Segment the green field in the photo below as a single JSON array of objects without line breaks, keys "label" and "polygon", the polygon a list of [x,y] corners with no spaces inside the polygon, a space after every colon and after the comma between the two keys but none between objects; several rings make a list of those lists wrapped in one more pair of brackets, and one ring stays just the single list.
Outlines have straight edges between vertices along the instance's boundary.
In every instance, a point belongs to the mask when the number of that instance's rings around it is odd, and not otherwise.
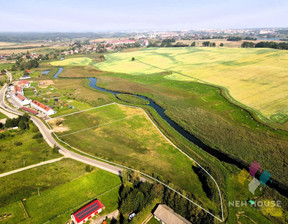
[{"label": "green field", "polygon": [[1,134],[2,137],[0,141],[0,174],[5,172],[34,164],[47,160],[59,157],[60,156],[52,152],[52,148],[46,143],[42,136],[40,137],[33,137],[40,134],[37,127],[30,123],[30,130],[24,131],[7,131]]},{"label": "green field", "polygon": [[[99,70],[136,75],[156,74],[163,72],[171,72],[164,78],[183,81],[195,81],[209,83],[226,88],[229,92],[228,96],[233,100],[250,108],[267,119],[271,119],[274,122],[285,123],[288,117],[283,121],[283,116],[288,115],[287,101],[288,92],[285,84],[288,80],[287,74],[288,68],[287,64],[288,56],[287,51],[280,51],[272,49],[249,49],[227,48],[151,48],[145,50],[123,53],[106,54],[104,62],[97,63],[93,63],[92,59],[86,58],[74,58],[56,62],[52,62],[52,65],[65,66],[75,65],[80,66],[95,65]],[[270,118],[277,114],[281,114],[280,120]],[[135,57],[136,61],[131,61],[131,57]]]},{"label": "green field", "polygon": [[[215,211],[219,211],[219,207],[215,206],[214,202],[208,199],[203,189],[198,176],[194,172],[192,168],[195,164],[174,147],[164,138],[147,118],[142,110],[119,105],[117,104],[110,105],[59,118],[48,120],[53,129],[59,137],[71,145],[81,150],[100,157],[105,158],[142,171],[146,173],[158,176],[167,183],[171,182],[174,185],[193,194],[200,203],[207,207],[211,208]],[[212,198],[218,201],[219,195],[215,192]]]},{"label": "green field", "polygon": [[85,66],[92,65],[94,64],[91,58],[83,57],[79,58],[71,58],[60,61],[57,61],[50,63],[54,66]]},{"label": "green field", "polygon": [[[4,184],[0,185],[1,191],[0,195],[1,201],[0,210],[0,214],[8,213],[12,213],[12,217],[0,223],[43,223],[50,220],[53,223],[65,223],[70,217],[71,213],[90,201],[96,198],[100,199],[106,207],[102,214],[108,213],[117,209],[118,203],[118,195],[119,187],[121,182],[119,177],[102,170],[94,168],[90,174],[85,171],[85,164],[68,160],[62,160],[62,161],[29,170],[2,178]],[[25,207],[30,217],[26,217],[23,209],[20,205],[20,199],[24,202]],[[38,187],[40,190],[40,197],[38,194]]]},{"label": "green field", "polygon": [[0,119],[4,119],[8,117],[7,116],[0,112]]},{"label": "green field", "polygon": [[[165,78],[183,81],[202,81],[227,88],[231,96],[237,101],[259,112],[269,119],[271,115],[280,113],[286,115],[288,114],[287,101],[288,92],[285,84],[288,80],[287,74],[288,68],[287,64],[288,58],[287,51],[281,51],[270,49],[244,49],[222,48],[185,48],[177,49],[162,48],[158,49],[150,49],[142,51],[118,54],[106,54],[106,61],[96,64],[100,70],[125,73],[137,75],[149,74],[153,74],[165,71],[169,71],[173,72]],[[136,58],[136,61],[131,61],[132,56]]]}]

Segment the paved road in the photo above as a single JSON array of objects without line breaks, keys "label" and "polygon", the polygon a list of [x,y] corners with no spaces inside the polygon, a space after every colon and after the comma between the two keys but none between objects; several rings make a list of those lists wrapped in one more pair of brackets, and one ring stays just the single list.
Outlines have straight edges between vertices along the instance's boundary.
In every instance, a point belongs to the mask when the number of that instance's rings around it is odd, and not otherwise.
[{"label": "paved road", "polygon": [[[34,123],[39,129],[44,138],[48,144],[52,147],[55,145],[59,147],[60,148],[59,152],[64,155],[64,156],[90,165],[95,166],[101,169],[105,170],[114,174],[119,175],[123,169],[116,166],[111,165],[91,158],[78,154],[67,149],[58,143],[53,137],[51,131],[39,118],[32,116],[31,115],[31,119]],[[5,84],[0,91],[0,108],[6,112],[4,113],[10,116],[21,115],[24,113],[12,108],[5,103],[5,93],[7,89],[7,84]],[[6,72],[10,81],[12,81],[12,77],[11,73],[7,71],[8,72]]]},{"label": "paved road", "polygon": [[32,165],[28,166],[18,169],[7,172],[0,174],[0,178],[6,176],[16,173],[29,169],[33,168],[47,164],[48,164],[52,163],[57,162],[64,158],[65,157],[61,157],[61,158],[52,159],[52,160],[45,161]]}]

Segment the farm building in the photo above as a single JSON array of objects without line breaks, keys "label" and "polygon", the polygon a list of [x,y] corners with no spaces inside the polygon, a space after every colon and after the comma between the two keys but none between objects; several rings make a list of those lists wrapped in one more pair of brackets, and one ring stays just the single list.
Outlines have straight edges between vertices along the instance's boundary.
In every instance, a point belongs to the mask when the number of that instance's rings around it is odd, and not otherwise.
[{"label": "farm building", "polygon": [[25,111],[34,115],[37,115],[38,113],[38,112],[29,108],[25,107],[21,107],[20,109]]},{"label": "farm building", "polygon": [[159,204],[156,209],[154,213],[153,214],[156,220],[157,219],[160,223],[165,224],[176,224],[174,223],[181,224],[191,224],[191,222],[190,222],[178,214],[173,211],[172,209],[167,206],[163,204]]},{"label": "farm building", "polygon": [[42,112],[47,115],[50,115],[55,114],[55,111],[51,108],[37,101],[33,100],[30,104],[32,108],[34,108]]},{"label": "farm building", "polygon": [[19,81],[18,84],[20,86],[23,88],[28,88],[32,85],[31,84],[29,81],[25,80],[21,81]]},{"label": "farm building", "polygon": [[78,211],[74,212],[71,216],[72,219],[75,224],[81,224],[86,222],[93,217],[101,212],[105,207],[99,200],[95,200],[93,201],[79,209]]},{"label": "farm building", "polygon": [[18,93],[22,95],[24,95],[24,94],[23,90],[19,87],[21,86],[15,85],[14,88],[15,94]]},{"label": "farm building", "polygon": [[30,103],[30,101],[22,95],[19,93],[15,93],[15,98],[17,101],[18,102],[22,105],[20,106],[29,105]]}]

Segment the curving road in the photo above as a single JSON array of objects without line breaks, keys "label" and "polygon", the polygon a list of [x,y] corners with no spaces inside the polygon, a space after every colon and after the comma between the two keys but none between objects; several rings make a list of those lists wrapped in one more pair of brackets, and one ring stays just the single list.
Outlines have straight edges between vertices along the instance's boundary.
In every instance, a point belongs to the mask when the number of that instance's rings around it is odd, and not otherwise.
[{"label": "curving road", "polygon": [[[93,166],[94,166],[112,173],[118,175],[120,175],[123,169],[116,166],[111,165],[91,158],[78,154],[67,149],[61,145],[56,141],[52,135],[51,130],[37,117],[31,116],[31,119],[34,123],[39,129],[45,140],[51,147],[55,146],[55,145],[59,147],[59,152],[65,156],[66,158],[70,158],[87,164]],[[9,117],[15,117],[15,115],[23,115],[23,112],[21,112],[9,106],[5,103],[5,95],[7,88],[7,84],[5,84],[0,91],[0,107],[2,112]],[[12,77],[11,73],[6,70],[6,73],[8,77],[10,82],[12,81]]]},{"label": "curving road", "polygon": [[[160,130],[155,123],[151,120],[147,114],[146,114],[148,118],[154,125],[158,130],[167,140],[171,144],[181,152],[196,163],[199,166],[210,176],[215,183],[218,189],[220,197],[222,217],[220,218],[213,214],[184,195],[180,193],[166,184],[140,171],[123,166],[123,168],[119,168],[115,163],[110,164],[78,154],[65,148],[56,141],[52,135],[53,131],[48,128],[38,117],[32,116],[31,115],[31,119],[34,123],[39,129],[45,140],[51,147],[55,146],[55,145],[59,147],[59,152],[64,155],[64,157],[73,159],[99,168],[105,170],[109,172],[117,175],[121,175],[122,169],[126,168],[130,169],[138,173],[142,176],[140,179],[142,181],[149,181],[153,180],[159,183],[173,191],[200,208],[221,222],[225,221],[224,220],[223,207],[221,193],[220,189],[217,183],[213,177],[202,167],[193,159],[171,142]],[[7,84],[5,84],[0,91],[0,109],[3,109],[5,112],[5,114],[14,115],[23,115],[23,113],[9,106],[5,103],[5,95],[7,88]],[[6,74],[8,75],[10,83],[12,81],[12,77],[11,73],[6,70]],[[146,112],[142,109],[144,113]],[[150,178],[151,180],[146,179]],[[144,176],[148,178],[144,178]]]}]

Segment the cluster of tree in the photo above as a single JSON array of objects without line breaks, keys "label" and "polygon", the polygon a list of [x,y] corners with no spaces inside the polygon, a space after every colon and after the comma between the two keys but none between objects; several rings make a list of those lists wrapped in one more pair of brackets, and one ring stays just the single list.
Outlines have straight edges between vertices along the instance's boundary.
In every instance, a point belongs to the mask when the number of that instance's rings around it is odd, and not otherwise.
[{"label": "cluster of tree", "polygon": [[186,44],[182,42],[178,42],[174,45],[172,46],[175,47],[189,47],[189,44]]},{"label": "cluster of tree", "polygon": [[13,119],[7,118],[5,125],[6,128],[18,127],[22,130],[30,129],[29,128],[29,123],[30,117],[26,112],[23,116],[19,116],[16,118],[11,118]]},{"label": "cluster of tree", "polygon": [[246,41],[242,43],[241,46],[243,48],[251,48],[255,47],[255,43],[251,42],[246,42]]},{"label": "cluster of tree", "polygon": [[202,45],[205,47],[216,47],[216,43],[215,42],[205,41],[201,43],[203,44]]},{"label": "cluster of tree", "polygon": [[25,60],[21,57],[18,57],[17,61],[16,59],[16,64],[13,65],[11,70],[14,71],[20,70],[21,71],[28,69],[29,71],[31,68],[35,68],[39,67],[39,64],[37,60],[35,59],[29,60]]},{"label": "cluster of tree", "polygon": [[243,39],[240,37],[235,36],[231,36],[227,38],[227,41],[240,41]]},{"label": "cluster of tree", "polygon": [[147,182],[141,182],[139,174],[129,170],[122,170],[122,180],[123,184],[120,190],[120,197],[119,204],[120,218],[119,223],[128,223],[128,217],[130,213],[139,213],[146,206],[152,202],[152,200],[158,197],[159,199],[163,196],[164,189],[162,185],[154,184]]},{"label": "cluster of tree", "polygon": [[[174,211],[182,216],[192,223],[198,224],[205,223],[213,223],[213,217],[209,215],[201,209],[190,202],[178,194],[171,190],[167,188],[165,188],[163,198],[162,200],[164,204],[165,204],[174,210]],[[195,200],[193,196],[190,194],[186,192],[186,197],[190,198],[191,200]]]},{"label": "cluster of tree", "polygon": [[260,42],[256,44],[255,45],[256,48],[271,48],[284,50],[288,50],[288,43],[286,42],[279,42],[279,43],[271,41],[272,42]]},{"label": "cluster of tree", "polygon": [[250,36],[246,37],[245,36],[244,40],[257,40],[257,38],[253,37],[248,37]]},{"label": "cluster of tree", "polygon": [[172,43],[175,43],[176,41],[176,40],[172,38],[173,39],[166,39],[162,40],[160,47],[172,47]]},{"label": "cluster of tree", "polygon": [[[160,203],[164,203],[174,210],[174,211],[193,223],[213,223],[213,218],[196,206],[191,203],[180,195],[158,183],[142,182],[140,180],[140,175],[134,172],[124,170],[122,173],[122,178],[123,184],[120,190],[120,198],[119,202],[120,220],[116,223],[128,223],[128,217],[132,212],[136,212],[136,218],[142,210],[148,207],[152,203],[156,201]],[[190,193],[184,192],[181,193],[192,199],[195,198]],[[174,189],[175,187],[170,184]]]}]

